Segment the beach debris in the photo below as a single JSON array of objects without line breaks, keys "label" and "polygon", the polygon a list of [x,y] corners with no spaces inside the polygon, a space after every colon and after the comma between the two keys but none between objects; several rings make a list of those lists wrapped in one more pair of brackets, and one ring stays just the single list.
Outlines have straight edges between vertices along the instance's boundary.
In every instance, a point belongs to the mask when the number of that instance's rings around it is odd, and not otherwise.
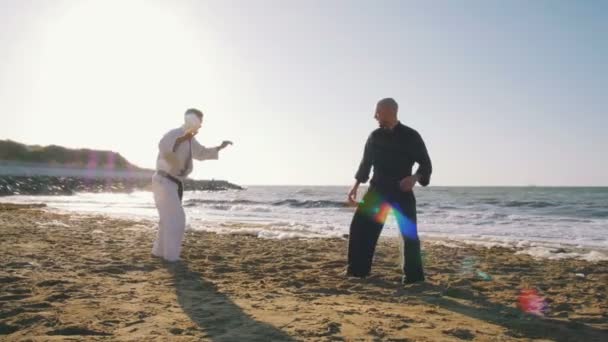
[{"label": "beach debris", "polygon": [[492,277],[488,274],[482,271],[477,271],[477,275],[480,276],[478,277],[485,281],[489,281],[492,280]]},{"label": "beach debris", "polygon": [[463,260],[460,269],[460,274],[464,276],[473,276],[475,273],[475,269],[477,264],[477,260],[476,257],[470,256],[463,258]]}]

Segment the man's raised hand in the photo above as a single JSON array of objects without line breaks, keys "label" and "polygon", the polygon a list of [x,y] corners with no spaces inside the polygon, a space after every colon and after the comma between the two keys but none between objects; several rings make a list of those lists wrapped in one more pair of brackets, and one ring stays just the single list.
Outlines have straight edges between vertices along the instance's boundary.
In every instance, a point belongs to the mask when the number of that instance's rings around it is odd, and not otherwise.
[{"label": "man's raised hand", "polygon": [[233,142],[231,141],[226,140],[224,141],[223,141],[219,147],[220,150],[225,148],[230,145],[233,145]]}]

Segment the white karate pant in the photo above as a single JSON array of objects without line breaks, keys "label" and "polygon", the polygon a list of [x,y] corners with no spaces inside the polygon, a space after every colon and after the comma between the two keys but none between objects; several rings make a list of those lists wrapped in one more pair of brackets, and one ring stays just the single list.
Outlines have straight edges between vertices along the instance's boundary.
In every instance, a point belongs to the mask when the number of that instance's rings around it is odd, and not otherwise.
[{"label": "white karate pant", "polygon": [[170,180],[160,175],[153,175],[152,188],[155,202],[159,215],[159,226],[157,236],[153,245],[152,254],[171,262],[179,260],[180,252],[185,229],[185,214],[180,200],[178,194],[178,186]]}]

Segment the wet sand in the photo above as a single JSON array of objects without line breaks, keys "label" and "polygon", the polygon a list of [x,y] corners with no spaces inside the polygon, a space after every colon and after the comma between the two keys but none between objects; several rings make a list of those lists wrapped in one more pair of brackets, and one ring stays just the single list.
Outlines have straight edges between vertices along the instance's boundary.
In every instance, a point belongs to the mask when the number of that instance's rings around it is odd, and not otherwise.
[{"label": "wet sand", "polygon": [[[347,241],[342,239],[308,240],[265,240],[243,235],[221,235],[198,232],[187,232],[181,263],[167,264],[149,254],[155,231],[155,222],[117,219],[101,216],[68,214],[42,207],[0,204],[0,256],[3,266],[0,272],[0,340],[59,340],[68,339],[146,341],[153,340],[199,341],[461,341],[608,341],[608,261],[593,263],[581,260],[537,260],[527,255],[516,255],[512,249],[475,247],[453,248],[427,241],[423,243],[427,283],[401,286],[397,241],[383,238],[378,247],[372,276],[364,280],[345,278],[343,274]],[[526,303],[538,312],[543,311],[544,315],[525,313]]]}]

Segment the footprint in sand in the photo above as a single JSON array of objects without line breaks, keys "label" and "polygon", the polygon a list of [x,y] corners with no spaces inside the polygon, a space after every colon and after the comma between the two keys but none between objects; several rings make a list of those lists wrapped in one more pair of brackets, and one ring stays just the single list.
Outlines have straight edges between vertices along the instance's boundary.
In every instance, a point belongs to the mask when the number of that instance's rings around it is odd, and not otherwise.
[{"label": "footprint in sand", "polygon": [[47,321],[47,318],[43,316],[39,315],[35,315],[33,316],[21,319],[13,323],[18,326],[19,326],[19,330],[22,330],[30,327],[33,325],[43,321]]},{"label": "footprint in sand", "polygon": [[56,280],[50,279],[52,280],[47,280],[37,283],[36,286],[41,287],[53,287],[59,285],[69,284],[71,282],[67,281],[61,280]]},{"label": "footprint in sand", "polygon": [[340,260],[341,261],[331,261],[322,263],[320,266],[321,269],[332,269],[337,268],[341,269],[345,267],[345,262]]},{"label": "footprint in sand", "polygon": [[47,333],[47,335],[54,336],[60,335],[63,336],[72,336],[76,335],[85,336],[110,336],[111,334],[99,331],[92,330],[84,327],[74,326],[68,326],[68,327],[57,329]]},{"label": "footprint in sand", "polygon": [[5,290],[6,292],[15,295],[20,295],[31,294],[32,292],[32,290],[28,288],[20,287],[17,285],[18,286],[13,286],[9,287]]},{"label": "footprint in sand", "polygon": [[337,334],[341,332],[341,324],[336,322],[330,322],[327,326],[327,331],[324,335],[326,336],[333,335]]},{"label": "footprint in sand", "polygon": [[381,323],[378,323],[377,326],[373,327],[372,328],[368,330],[368,333],[373,336],[381,339],[385,337],[386,337],[386,333],[381,327],[380,329]]},{"label": "footprint in sand", "polygon": [[0,322],[0,335],[9,335],[21,329],[19,327],[3,323]]},{"label": "footprint in sand", "polygon": [[71,296],[65,293],[55,293],[45,298],[45,301],[50,302],[62,302],[70,298],[71,298]]},{"label": "footprint in sand", "polygon": [[464,340],[472,340],[475,338],[475,334],[473,334],[470,330],[464,329],[448,329],[450,330],[446,330],[442,331],[444,334],[453,336],[459,339]]},{"label": "footprint in sand", "polygon": [[20,277],[16,277],[6,276],[4,277],[0,277],[0,284],[9,284],[25,280],[28,278]]},{"label": "footprint in sand", "polygon": [[0,296],[0,302],[6,302],[20,300],[25,299],[30,297],[29,295],[17,294],[15,295],[10,295]]}]

